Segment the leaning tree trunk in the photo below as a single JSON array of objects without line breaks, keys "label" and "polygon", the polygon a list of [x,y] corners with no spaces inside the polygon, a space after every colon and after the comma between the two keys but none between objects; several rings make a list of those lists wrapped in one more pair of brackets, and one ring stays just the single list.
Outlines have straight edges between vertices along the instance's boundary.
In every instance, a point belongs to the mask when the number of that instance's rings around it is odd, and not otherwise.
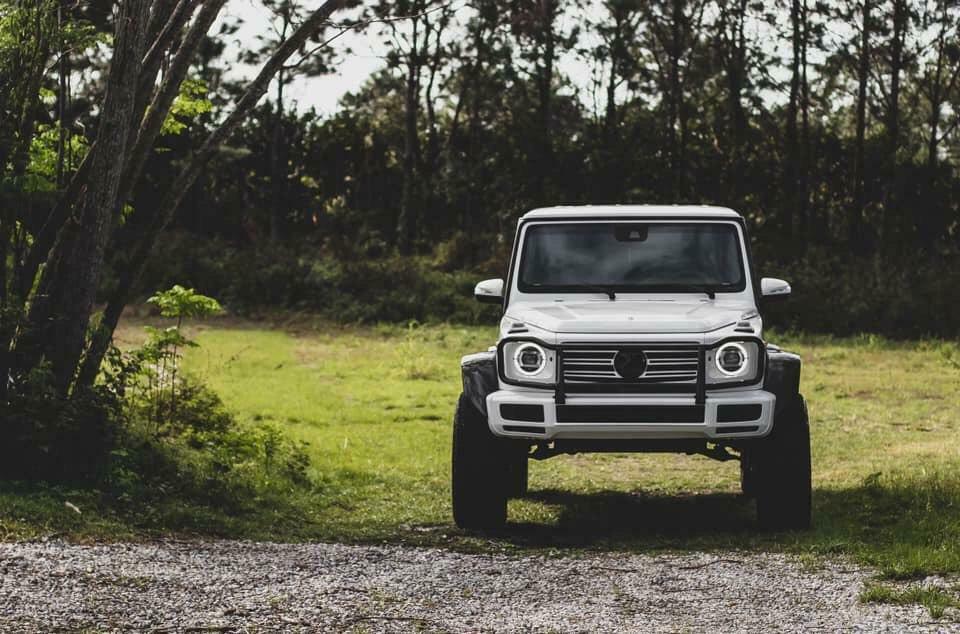
[{"label": "leaning tree trunk", "polygon": [[144,223],[145,230],[136,236],[117,286],[109,299],[103,315],[91,338],[77,381],[77,386],[83,388],[93,386],[123,310],[129,300],[160,234],[170,221],[179,205],[210,159],[229,138],[266,92],[271,81],[288,59],[310,39],[322,30],[331,14],[345,6],[348,0],[327,0],[276,50],[238,101],[233,111],[208,137],[167,190],[163,198]]},{"label": "leaning tree trunk", "polygon": [[27,335],[22,343],[31,346],[25,353],[34,361],[42,359],[49,361],[58,392],[65,396],[69,392],[82,351],[108,242],[112,233],[113,211],[124,163],[144,48],[149,0],[127,0],[121,5],[116,28],[116,44],[110,69],[96,143],[90,163],[91,176],[70,221],[64,226],[49,256],[28,316]]}]

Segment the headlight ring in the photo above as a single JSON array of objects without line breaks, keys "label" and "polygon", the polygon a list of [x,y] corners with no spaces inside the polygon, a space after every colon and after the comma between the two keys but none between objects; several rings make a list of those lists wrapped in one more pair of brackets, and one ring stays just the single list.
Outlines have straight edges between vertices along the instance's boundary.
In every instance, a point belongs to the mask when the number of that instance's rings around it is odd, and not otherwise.
[{"label": "headlight ring", "polygon": [[519,346],[513,356],[514,365],[518,372],[526,376],[535,376],[541,373],[546,366],[546,362],[547,358],[544,350],[540,345],[528,342]]},{"label": "headlight ring", "polygon": [[739,343],[732,342],[722,345],[717,351],[714,359],[717,370],[722,374],[729,377],[733,377],[740,376],[749,366],[749,356],[745,347]]}]

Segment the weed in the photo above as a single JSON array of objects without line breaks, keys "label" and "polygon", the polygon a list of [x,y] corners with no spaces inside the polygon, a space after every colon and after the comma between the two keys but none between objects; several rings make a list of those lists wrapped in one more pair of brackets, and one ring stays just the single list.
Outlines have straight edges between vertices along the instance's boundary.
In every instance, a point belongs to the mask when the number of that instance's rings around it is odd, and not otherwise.
[{"label": "weed", "polygon": [[942,588],[926,585],[915,585],[902,589],[885,584],[873,582],[867,584],[859,596],[861,603],[879,603],[899,605],[907,605],[916,604],[921,605],[927,609],[931,617],[935,619],[943,619],[948,609],[960,609],[960,600],[953,594]]}]

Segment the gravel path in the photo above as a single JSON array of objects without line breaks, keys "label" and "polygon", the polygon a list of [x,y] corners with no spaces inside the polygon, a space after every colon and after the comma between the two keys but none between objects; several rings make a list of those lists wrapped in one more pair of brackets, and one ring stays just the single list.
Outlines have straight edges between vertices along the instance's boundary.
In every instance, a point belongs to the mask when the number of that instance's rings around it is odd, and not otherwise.
[{"label": "gravel path", "polygon": [[286,545],[237,542],[160,542],[143,544],[71,545],[64,543],[0,543],[0,632],[98,631],[227,632],[265,631],[596,632],[839,632],[960,632],[960,623],[934,623],[923,608],[859,604],[856,596],[871,572],[842,563],[812,570],[783,555],[745,553],[664,555],[607,554],[565,557],[478,555],[423,548],[350,546],[330,544]]}]

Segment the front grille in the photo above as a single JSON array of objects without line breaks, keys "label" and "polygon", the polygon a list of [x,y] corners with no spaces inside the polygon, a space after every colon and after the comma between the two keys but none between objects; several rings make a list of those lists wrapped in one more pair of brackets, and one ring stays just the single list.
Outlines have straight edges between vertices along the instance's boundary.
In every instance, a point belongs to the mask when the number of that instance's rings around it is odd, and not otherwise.
[{"label": "front grille", "polygon": [[[565,348],[562,352],[562,362],[561,367],[564,382],[571,391],[575,391],[578,384],[612,383],[617,384],[666,384],[695,386],[698,375],[698,348],[691,346],[659,347],[629,346],[624,347],[606,346],[588,348]],[[614,359],[621,350],[632,353],[642,352],[646,359],[646,369],[635,378],[624,378],[616,369]]]}]

